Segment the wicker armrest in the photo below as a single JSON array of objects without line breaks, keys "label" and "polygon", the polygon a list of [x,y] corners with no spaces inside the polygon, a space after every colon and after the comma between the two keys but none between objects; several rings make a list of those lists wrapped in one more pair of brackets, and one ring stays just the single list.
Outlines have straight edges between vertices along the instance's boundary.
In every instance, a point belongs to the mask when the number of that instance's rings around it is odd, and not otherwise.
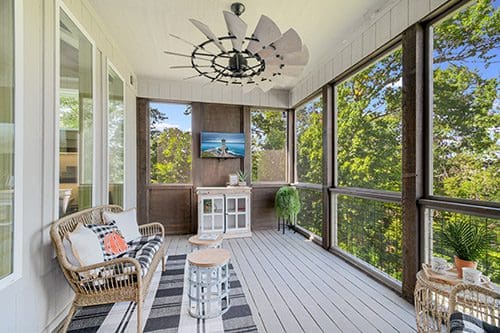
[{"label": "wicker armrest", "polygon": [[142,271],[140,263],[135,258],[117,258],[108,261],[87,266],[77,267],[72,267],[67,270],[69,281],[79,292],[89,293],[96,292],[102,293],[114,289],[120,289],[126,287],[138,286],[140,288],[142,284]]},{"label": "wicker armrest", "polygon": [[155,222],[146,224],[142,225],[139,225],[139,232],[144,236],[148,236],[159,235],[163,237],[164,237],[164,227],[161,223]]}]

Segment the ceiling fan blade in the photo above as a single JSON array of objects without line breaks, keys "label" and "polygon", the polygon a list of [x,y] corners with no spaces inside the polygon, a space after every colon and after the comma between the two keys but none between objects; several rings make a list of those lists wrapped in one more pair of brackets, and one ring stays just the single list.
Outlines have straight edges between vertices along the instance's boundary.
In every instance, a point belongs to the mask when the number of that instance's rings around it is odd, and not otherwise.
[{"label": "ceiling fan blade", "polygon": [[232,78],[231,78],[227,80],[229,84],[238,84],[242,83],[241,78],[234,77]]},{"label": "ceiling fan blade", "polygon": [[302,50],[302,41],[300,37],[296,31],[292,28],[284,33],[280,38],[268,46],[264,49],[258,52],[260,57],[266,59],[270,57],[279,56],[293,52],[297,52]]},{"label": "ceiling fan blade", "polygon": [[215,73],[215,71],[211,71],[213,72],[204,72],[203,74],[199,74],[192,76],[181,79],[183,80],[187,80],[192,79],[197,77],[201,77],[204,74],[208,74]]},{"label": "ceiling fan blade", "polygon": [[222,52],[226,52],[226,51],[222,43],[218,38],[210,29],[207,25],[197,20],[193,19],[189,19],[190,22],[197,28],[209,39],[214,41],[214,43]]},{"label": "ceiling fan blade", "polygon": [[304,65],[267,65],[264,73],[265,77],[273,77],[280,76],[282,75],[295,77],[300,75],[305,67]]},{"label": "ceiling fan blade", "polygon": [[173,52],[164,50],[163,52],[166,54],[171,55],[179,56],[184,57],[191,58],[191,55],[189,55]]},{"label": "ceiling fan blade", "polygon": [[[183,57],[192,58],[192,57],[193,56],[184,54],[168,51],[165,50],[163,51],[165,54],[179,56]],[[200,60],[210,61],[211,62],[213,60],[205,58],[195,57],[195,59]]]},{"label": "ceiling fan blade", "polygon": [[243,93],[246,94],[250,92],[258,86],[254,83],[251,84],[247,83],[242,85],[243,89]]},{"label": "ceiling fan blade", "polygon": [[262,80],[264,81],[257,82],[257,86],[264,92],[271,90],[275,83],[270,80]]},{"label": "ceiling fan blade", "polygon": [[304,65],[285,65],[282,69],[282,75],[290,76],[295,77],[300,75],[305,67]]},{"label": "ceiling fan blade", "polygon": [[222,71],[220,72],[219,72],[217,76],[210,81],[213,82],[218,81],[223,74],[224,72]]},{"label": "ceiling fan blade", "polygon": [[232,47],[237,51],[241,51],[242,46],[247,30],[248,26],[241,18],[236,15],[232,13],[227,11],[223,11],[224,18],[230,35],[236,37],[236,38],[231,39]]},{"label": "ceiling fan blade", "polygon": [[254,32],[253,31],[252,37],[258,39],[258,41],[250,41],[247,47],[247,49],[250,53],[254,54],[261,50],[263,46],[266,46],[275,41],[281,37],[281,32],[279,28],[268,16],[262,15],[259,20]]},{"label": "ceiling fan blade", "polygon": [[287,54],[284,54],[279,57],[271,57],[266,60],[266,64],[273,65],[282,65],[280,64],[289,65],[306,65],[309,59],[309,52],[307,46],[303,45],[301,51]]},{"label": "ceiling fan blade", "polygon": [[[188,66],[170,66],[170,69],[190,69],[194,67],[190,65]],[[203,66],[196,66],[199,68],[208,68],[213,67],[209,65]]]},{"label": "ceiling fan blade", "polygon": [[203,47],[200,47],[200,46],[190,42],[187,40],[183,38],[173,34],[169,34],[170,36],[183,42],[187,44],[196,48],[199,48],[210,54],[215,56],[216,55],[207,50]]}]

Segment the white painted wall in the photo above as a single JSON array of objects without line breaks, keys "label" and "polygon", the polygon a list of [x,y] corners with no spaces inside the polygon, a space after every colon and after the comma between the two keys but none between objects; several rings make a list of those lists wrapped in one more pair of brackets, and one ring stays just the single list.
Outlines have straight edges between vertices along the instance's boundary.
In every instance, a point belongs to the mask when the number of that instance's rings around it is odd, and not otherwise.
[{"label": "white painted wall", "polygon": [[173,81],[154,79],[143,77],[139,77],[138,88],[138,96],[156,99],[161,99],[174,101],[201,102],[229,104],[270,107],[283,108],[288,108],[289,104],[289,94],[287,90],[281,90],[273,89],[264,94],[258,87],[245,95],[240,87],[227,87],[221,84],[206,85],[181,81]]},{"label": "white painted wall", "polygon": [[[22,165],[16,169],[16,179],[22,179],[22,199],[16,208],[23,210],[23,218],[14,222],[22,225],[22,274],[20,278],[0,290],[0,332],[51,332],[61,321],[67,312],[67,307],[72,300],[72,292],[66,282],[54,257],[48,234],[48,229],[55,216],[56,198],[54,176],[56,138],[54,127],[56,110],[55,103],[55,32],[58,24],[55,20],[56,0],[14,0],[21,9],[20,27],[24,31],[17,43],[22,43],[24,53],[20,54],[16,66],[22,66],[24,83],[20,80],[16,89],[21,89],[23,94],[21,109],[22,119]],[[64,4],[96,43],[98,62],[105,65],[96,67],[106,69],[107,58],[113,63],[126,82],[131,74],[135,77],[125,58],[110,39],[105,27],[98,19],[86,0],[62,0]],[[126,190],[125,207],[136,206],[136,173],[135,108],[136,88],[125,82],[126,114],[125,134],[126,156]],[[106,95],[104,90],[95,95],[101,98],[95,119],[101,119]],[[102,176],[105,170],[97,170],[97,174]],[[105,82],[97,85],[102,90],[105,86]],[[106,76],[101,73],[95,76],[100,79]],[[103,154],[96,154],[96,158],[103,159]],[[96,165],[106,165],[98,160]],[[106,132],[103,126],[98,132]],[[107,142],[102,137],[100,143]],[[98,203],[104,199],[102,194]]]},{"label": "white painted wall", "polygon": [[446,0],[396,0],[389,3],[390,5],[376,13],[374,13],[372,18],[366,22],[359,22],[359,28],[355,30],[351,36],[346,36],[346,41],[338,46],[338,48],[328,52],[330,56],[326,55],[323,64],[313,69],[294,87],[290,90],[289,103],[290,107],[296,105],[315,92],[327,83],[331,81],[357,63],[362,59],[372,53],[385,44],[389,42],[411,25],[417,22],[442,5],[450,1]]}]

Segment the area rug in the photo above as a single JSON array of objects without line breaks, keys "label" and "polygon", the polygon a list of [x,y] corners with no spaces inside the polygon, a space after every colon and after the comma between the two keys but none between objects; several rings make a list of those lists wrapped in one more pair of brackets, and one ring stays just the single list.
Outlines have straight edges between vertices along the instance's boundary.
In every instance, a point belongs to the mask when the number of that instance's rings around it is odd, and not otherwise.
[{"label": "area rug", "polygon": [[[207,332],[249,333],[258,331],[253,320],[251,311],[240,283],[231,263],[230,266],[230,294],[231,308],[220,318],[205,320],[195,319],[188,314],[187,283],[184,278],[186,270],[186,255],[172,255],[167,258],[166,271],[162,273],[160,267],[153,277],[148,294],[145,299],[143,310],[143,318],[144,332],[186,333],[193,332]],[[74,316],[68,332],[76,333],[99,332],[113,332],[117,333],[136,332],[136,322],[137,316],[134,303],[123,302],[114,304],[88,307],[80,309]]]}]

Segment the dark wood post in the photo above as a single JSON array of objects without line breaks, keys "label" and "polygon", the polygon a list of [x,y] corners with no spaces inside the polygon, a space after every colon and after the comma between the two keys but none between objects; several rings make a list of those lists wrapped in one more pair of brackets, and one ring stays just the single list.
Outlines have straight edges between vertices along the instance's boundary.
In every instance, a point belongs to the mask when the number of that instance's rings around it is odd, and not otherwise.
[{"label": "dark wood post", "polygon": [[402,281],[402,297],[413,303],[413,294],[416,282],[416,276],[422,261],[420,248],[422,241],[420,223],[424,223],[417,202],[423,196],[423,188],[424,166],[423,162],[424,140],[424,61],[425,54],[424,41],[424,28],[419,24],[415,24],[403,32],[402,41],[403,53],[402,60],[403,64],[402,113],[402,261],[404,266]]},{"label": "dark wood post", "polygon": [[322,240],[322,245],[325,249],[329,249],[332,245],[331,232],[331,210],[329,189],[333,184],[333,153],[332,155],[333,147],[333,89],[330,85],[326,85],[322,90],[323,106],[323,187],[322,191],[323,205],[323,217]]},{"label": "dark wood post", "polygon": [[137,208],[138,220],[141,223],[148,223],[149,218],[148,205],[148,192],[147,184],[149,180],[146,178],[150,176],[149,169],[149,121],[149,100],[144,98],[137,98],[137,138],[136,136],[137,144]]}]

